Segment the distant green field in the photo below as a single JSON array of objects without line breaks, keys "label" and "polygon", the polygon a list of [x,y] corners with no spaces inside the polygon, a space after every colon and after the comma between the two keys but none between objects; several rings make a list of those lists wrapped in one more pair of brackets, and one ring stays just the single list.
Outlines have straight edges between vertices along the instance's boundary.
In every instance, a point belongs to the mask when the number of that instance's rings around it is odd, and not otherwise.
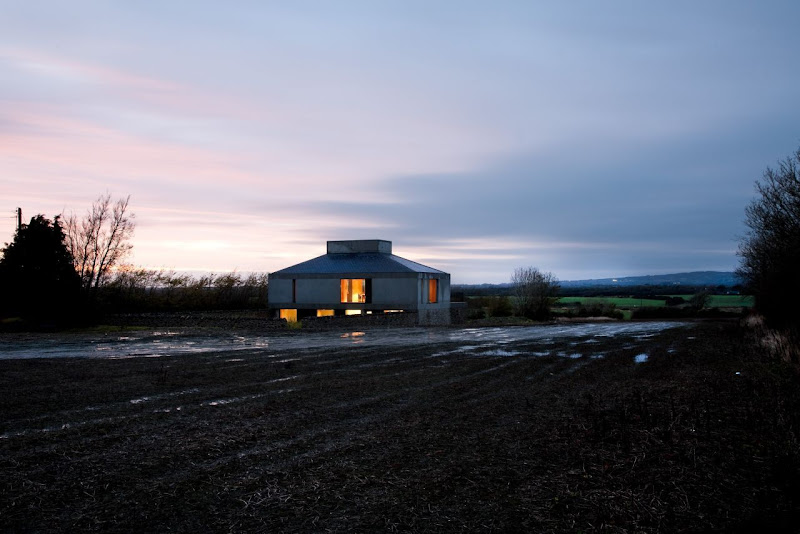
[{"label": "distant green field", "polygon": [[[753,307],[754,303],[754,299],[752,296],[744,295],[711,295],[708,307]],[[680,296],[688,301],[691,297],[691,295],[670,295],[673,296]]]},{"label": "distant green field", "polygon": [[[562,297],[557,304],[583,303],[584,305],[603,304],[614,304],[618,308],[659,307],[663,307],[665,304],[663,300],[649,299],[644,299],[625,297]],[[755,304],[752,296],[740,295],[711,295],[707,307],[751,307]],[[682,297],[688,302],[692,297],[692,295],[668,295],[672,297]]]},{"label": "distant green field", "polygon": [[648,306],[655,307],[661,307],[665,305],[663,300],[633,298],[625,297],[562,297],[556,304],[563,304],[582,303],[585,305],[604,305],[613,304],[619,308],[623,308],[644,307]]}]

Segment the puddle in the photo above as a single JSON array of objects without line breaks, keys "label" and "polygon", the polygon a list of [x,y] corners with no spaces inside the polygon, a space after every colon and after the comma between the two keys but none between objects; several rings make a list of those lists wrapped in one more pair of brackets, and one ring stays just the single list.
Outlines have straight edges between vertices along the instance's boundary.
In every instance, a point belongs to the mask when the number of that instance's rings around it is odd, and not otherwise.
[{"label": "puddle", "polygon": [[433,353],[425,358],[434,358],[456,354],[461,354],[473,351],[478,349],[482,346],[476,345],[466,345],[455,349],[440,351]]},{"label": "puddle", "polygon": [[485,351],[476,354],[482,356],[503,356],[501,357],[516,356],[522,354],[521,352],[517,351],[509,351],[501,349],[494,349],[496,350]]},{"label": "puddle", "polygon": [[250,400],[258,397],[255,396],[249,396],[247,397],[241,397],[226,399],[220,399],[203,403],[204,406],[220,406],[236,402],[240,402],[244,400]]},{"label": "puddle", "polygon": [[647,362],[649,357],[647,353],[642,353],[635,356],[634,357],[634,362],[637,364]]}]

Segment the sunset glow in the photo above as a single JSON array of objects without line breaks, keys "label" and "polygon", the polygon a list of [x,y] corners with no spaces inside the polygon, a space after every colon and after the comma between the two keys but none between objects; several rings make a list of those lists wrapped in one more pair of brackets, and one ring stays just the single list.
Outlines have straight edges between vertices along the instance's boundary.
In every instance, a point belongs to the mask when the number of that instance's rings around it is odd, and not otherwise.
[{"label": "sunset glow", "polygon": [[506,282],[517,266],[534,265],[565,280],[700,270],[733,270],[745,207],[763,170],[798,147],[800,110],[796,104],[800,73],[791,67],[800,39],[794,28],[800,5],[782,2],[673,3],[663,6],[619,2],[575,7],[521,2],[482,4],[404,2],[217,5],[213,4],[98,4],[79,2],[5,5],[0,30],[0,241],[12,241],[16,207],[25,216],[83,213],[100,194],[129,197],[137,224],[130,263],[191,272],[274,271],[324,253],[327,239],[388,239],[399,255],[452,273],[453,283]]}]

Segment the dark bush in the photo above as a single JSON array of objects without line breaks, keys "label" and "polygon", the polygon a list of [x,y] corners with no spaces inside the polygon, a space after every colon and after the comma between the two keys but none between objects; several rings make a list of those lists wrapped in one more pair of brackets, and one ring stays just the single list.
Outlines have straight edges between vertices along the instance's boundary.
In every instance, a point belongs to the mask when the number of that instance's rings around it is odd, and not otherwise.
[{"label": "dark bush", "polygon": [[487,317],[509,317],[513,315],[513,308],[509,297],[501,296],[485,296],[483,297],[477,297],[468,299],[468,312],[467,317],[471,319],[481,319]]},{"label": "dark bush", "polygon": [[659,297],[665,299],[665,306],[677,306],[685,304],[687,301],[683,297],[675,296],[673,297],[669,296],[664,297]]},{"label": "dark bush", "polygon": [[488,308],[488,313],[490,317],[509,317],[513,315],[513,309],[509,297],[504,297],[489,297],[490,300]]},{"label": "dark bush", "polygon": [[557,315],[565,317],[575,317],[579,318],[588,317],[606,317],[623,320],[624,316],[622,311],[618,309],[614,303],[604,303],[596,302],[587,306],[581,303],[568,304],[565,310]]}]

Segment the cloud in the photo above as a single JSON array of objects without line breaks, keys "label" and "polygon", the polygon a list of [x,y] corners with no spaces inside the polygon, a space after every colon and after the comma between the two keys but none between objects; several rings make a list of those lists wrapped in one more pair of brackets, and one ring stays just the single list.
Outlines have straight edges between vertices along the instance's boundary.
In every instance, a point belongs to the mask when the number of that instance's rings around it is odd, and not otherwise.
[{"label": "cloud", "polygon": [[140,224],[135,243],[136,259],[147,264],[273,270],[324,252],[325,239],[388,238],[407,257],[450,269],[456,278],[500,282],[518,265],[535,264],[564,278],[651,273],[677,269],[731,268],[744,207],[762,170],[797,147],[800,112],[794,102],[800,74],[792,66],[798,41],[792,25],[800,8],[786,4],[731,2],[652,4],[583,2],[578,8],[517,2],[411,2],[252,4],[221,8],[212,2],[147,4],[50,4],[47,9],[22,3],[6,8],[0,27],[0,172],[7,211],[21,204],[27,212],[82,211],[99,193],[130,194]]},{"label": "cloud", "polygon": [[[560,277],[581,276],[578,272],[603,272],[615,276],[645,272],[669,272],[673,270],[731,270],[736,264],[736,238],[742,230],[743,210],[752,194],[752,185],[775,150],[766,143],[754,144],[740,132],[714,132],[715,142],[704,139],[705,132],[655,145],[648,142],[626,144],[627,157],[620,157],[621,146],[607,151],[602,139],[574,156],[567,151],[546,156],[536,153],[502,159],[474,172],[399,176],[375,185],[375,193],[391,202],[321,202],[299,203],[299,210],[340,218],[354,215],[372,222],[368,228],[356,223],[332,231],[337,238],[388,237],[413,249],[425,258],[469,273],[482,264],[486,273],[495,265],[495,279],[511,266],[531,263],[556,272]],[[773,123],[748,123],[746,129],[771,129]],[[780,141],[784,132],[762,131],[764,135]],[[384,227],[388,235],[374,236],[374,229]]]}]

